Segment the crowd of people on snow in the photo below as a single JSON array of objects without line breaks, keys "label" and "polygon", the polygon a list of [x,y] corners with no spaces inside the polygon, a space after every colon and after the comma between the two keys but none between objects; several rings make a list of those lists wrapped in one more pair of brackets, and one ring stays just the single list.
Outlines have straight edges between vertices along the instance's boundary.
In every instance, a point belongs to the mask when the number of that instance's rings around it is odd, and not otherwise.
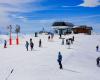
[{"label": "crowd of people on snow", "polygon": [[[30,46],[31,52],[34,48],[34,42],[33,44],[32,38],[30,38],[30,42],[26,41],[25,48],[26,46],[27,52],[29,50],[29,46]],[[39,43],[39,47],[42,47],[42,42],[40,38]]]},{"label": "crowd of people on snow", "polygon": [[[73,44],[74,40],[75,42],[74,36],[70,38],[64,39],[66,38],[62,38],[62,36],[61,34],[59,39],[62,39],[62,40],[61,44],[64,45],[68,45],[69,47],[67,48],[70,48],[70,45]],[[27,51],[29,51],[29,47],[31,51],[34,49],[34,43],[31,37],[29,42],[27,41],[26,40],[25,46]],[[59,51],[58,55],[58,59],[57,59],[59,66],[60,69],[63,69],[62,62],[62,55],[60,51]],[[49,36],[48,34],[48,41],[52,40],[54,38],[54,34],[50,34]],[[97,57],[96,62],[97,66],[100,66],[100,57]],[[42,47],[42,40],[40,38],[38,44],[40,45],[37,47]],[[7,48],[7,40],[4,40],[4,48]],[[96,46],[96,51],[99,52],[99,45]],[[37,33],[35,33],[35,37],[37,37]]]},{"label": "crowd of people on snow", "polygon": [[69,49],[70,47],[70,45],[73,44],[74,40],[74,35],[72,38],[64,39],[66,38],[61,38],[62,40],[62,45],[66,44],[66,46],[67,44]]}]

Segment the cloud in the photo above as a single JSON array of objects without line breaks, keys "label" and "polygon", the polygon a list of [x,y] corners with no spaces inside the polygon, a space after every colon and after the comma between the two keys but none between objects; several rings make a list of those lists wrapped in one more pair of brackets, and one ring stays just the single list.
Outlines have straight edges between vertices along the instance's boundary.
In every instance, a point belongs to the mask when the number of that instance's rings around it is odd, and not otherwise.
[{"label": "cloud", "polygon": [[[42,1],[42,0],[6,0],[6,1],[5,0],[0,0],[0,27],[6,27],[7,25],[9,25],[9,24],[14,24],[19,22],[19,24],[21,23],[19,21],[23,19],[24,22],[26,19],[24,16],[17,16],[17,14],[23,14],[23,13],[28,13],[34,11],[45,9],[41,5],[35,5],[35,3]],[[30,3],[33,3],[34,5],[30,5]],[[13,15],[15,15],[14,17]],[[19,21],[18,21],[19,18]]]},{"label": "cloud", "polygon": [[39,0],[9,0],[3,1],[5,0],[0,0],[0,3],[5,4],[17,5],[20,4],[32,2],[41,1]]},{"label": "cloud", "polygon": [[100,17],[100,15],[91,15],[82,17],[80,18],[83,19],[94,18]]},{"label": "cloud", "polygon": [[64,5],[60,7],[66,8],[69,7],[67,8],[72,7],[78,7],[76,6],[68,6]]},{"label": "cloud", "polygon": [[100,0],[83,0],[83,3],[77,6],[89,7],[93,7],[100,6]]},{"label": "cloud", "polygon": [[35,4],[32,6],[30,6],[30,3],[35,3],[40,1],[42,0],[9,0],[3,1],[5,0],[0,0],[0,10],[1,14],[3,12],[28,12],[34,10],[38,10],[39,9],[40,11],[41,7],[42,6],[36,6]]}]

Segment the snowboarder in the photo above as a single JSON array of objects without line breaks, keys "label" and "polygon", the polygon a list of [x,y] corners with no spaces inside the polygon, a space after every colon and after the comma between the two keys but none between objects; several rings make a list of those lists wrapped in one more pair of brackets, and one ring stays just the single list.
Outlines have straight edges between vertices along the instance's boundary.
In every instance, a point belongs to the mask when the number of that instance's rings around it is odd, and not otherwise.
[{"label": "snowboarder", "polygon": [[27,40],[25,45],[27,50],[28,51],[29,44]]},{"label": "snowboarder", "polygon": [[61,61],[62,63],[62,56],[60,51],[58,54],[58,59],[57,60],[59,64],[60,67],[58,68],[63,69],[62,65]]},{"label": "snowboarder", "polygon": [[42,43],[40,38],[39,43],[39,47],[41,47],[41,43]]},{"label": "snowboarder", "polygon": [[96,60],[97,64],[98,67],[99,65],[100,58],[99,56]]},{"label": "snowboarder", "polygon": [[7,42],[8,41],[4,40],[4,48],[7,48]]},{"label": "snowboarder", "polygon": [[96,51],[99,51],[99,46],[97,44],[96,49]]}]

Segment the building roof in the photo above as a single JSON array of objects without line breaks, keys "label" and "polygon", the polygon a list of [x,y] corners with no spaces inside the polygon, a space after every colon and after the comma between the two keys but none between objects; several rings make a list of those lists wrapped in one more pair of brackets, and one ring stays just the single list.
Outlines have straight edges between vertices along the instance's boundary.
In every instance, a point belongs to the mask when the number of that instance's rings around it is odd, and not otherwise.
[{"label": "building roof", "polygon": [[93,28],[89,26],[85,25],[81,25],[77,27],[74,28],[81,28],[93,30]]},{"label": "building roof", "polygon": [[69,22],[55,22],[51,25],[54,26],[62,26],[73,27],[75,25]]}]

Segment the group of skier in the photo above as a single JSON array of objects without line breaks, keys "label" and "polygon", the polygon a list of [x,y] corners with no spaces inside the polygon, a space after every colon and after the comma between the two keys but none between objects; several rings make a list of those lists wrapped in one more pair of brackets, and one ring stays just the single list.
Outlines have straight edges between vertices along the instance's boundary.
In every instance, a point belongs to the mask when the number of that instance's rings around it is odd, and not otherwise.
[{"label": "group of skier", "polygon": [[[74,40],[74,36],[71,38],[67,38],[69,39],[62,38],[62,45],[64,45],[65,44],[71,46],[69,45],[73,44]],[[29,43],[27,40],[25,46],[28,52],[29,49],[29,45],[30,47],[31,52],[34,48],[34,44],[32,39],[31,37]],[[63,69],[62,62],[62,57],[63,59],[61,52],[59,50],[58,55],[57,61],[59,65],[60,70],[61,69]],[[97,57],[96,62],[97,66],[100,66],[100,57]],[[52,34],[48,36],[48,40],[49,40],[53,39],[54,35],[55,34]],[[4,40],[4,48],[7,48],[7,42],[8,41]],[[40,38],[39,41],[39,47],[42,47],[42,42]],[[96,46],[96,50],[98,53],[99,49],[99,45]],[[65,43],[65,41],[66,41],[66,42]],[[70,47],[69,46],[69,48],[70,48]]]},{"label": "group of skier", "polygon": [[[30,46],[31,51],[32,51],[34,47],[34,42],[33,44],[32,38],[30,38],[30,42],[26,41],[26,42],[25,46],[28,52],[29,48],[29,44]],[[42,46],[42,42],[40,38],[39,43],[39,47],[41,47]]]},{"label": "group of skier", "polygon": [[66,39],[64,38],[62,38],[62,45],[64,45],[65,43],[64,39],[67,40],[66,41],[66,46],[67,45],[68,45],[70,49],[70,45],[73,44],[74,40],[74,36],[71,38]]}]

